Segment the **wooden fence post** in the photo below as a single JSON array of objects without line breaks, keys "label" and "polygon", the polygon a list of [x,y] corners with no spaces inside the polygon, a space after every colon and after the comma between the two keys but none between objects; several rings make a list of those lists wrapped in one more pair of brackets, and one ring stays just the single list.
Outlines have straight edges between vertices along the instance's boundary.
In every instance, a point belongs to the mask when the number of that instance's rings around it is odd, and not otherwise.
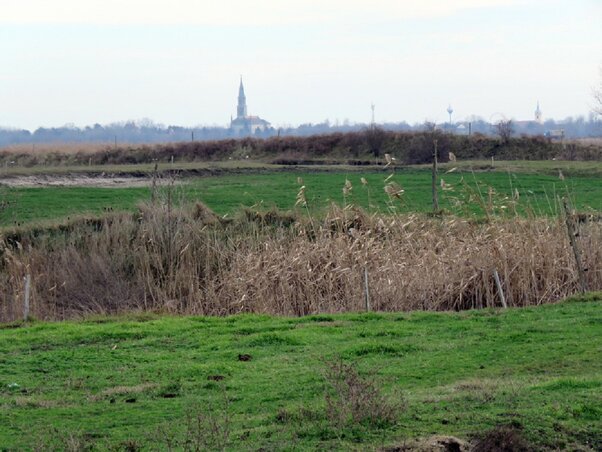
[{"label": "wooden fence post", "polygon": [[370,300],[369,285],[368,270],[366,266],[364,269],[364,278],[365,298],[365,308],[366,312],[371,310],[370,304]]},{"label": "wooden fence post", "polygon": [[568,204],[567,199],[563,197],[563,202],[565,213],[565,219],[570,243],[573,250],[577,268],[581,292],[584,293],[588,291],[587,283],[585,277],[585,271],[582,265],[580,252],[575,238],[576,235],[572,217]]},{"label": "wooden fence post", "polygon": [[29,273],[24,277],[24,287],[25,285],[24,293],[23,316],[23,320],[25,321],[27,320],[29,316],[30,306],[30,295],[31,277]]},{"label": "wooden fence post", "polygon": [[154,203],[156,199],[156,189],[158,174],[158,162],[155,162],[154,169],[152,174],[151,189],[151,202]]},{"label": "wooden fence post", "polygon": [[505,298],[502,286],[500,280],[499,275],[496,269],[493,269],[493,274],[497,289],[503,308],[507,308],[507,304]]}]

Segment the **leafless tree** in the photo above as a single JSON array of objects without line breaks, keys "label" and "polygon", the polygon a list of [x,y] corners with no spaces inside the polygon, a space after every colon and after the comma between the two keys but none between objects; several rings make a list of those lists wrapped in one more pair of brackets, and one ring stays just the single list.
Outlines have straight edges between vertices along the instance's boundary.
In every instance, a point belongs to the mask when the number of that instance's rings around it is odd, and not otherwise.
[{"label": "leafless tree", "polygon": [[507,143],[513,134],[514,132],[514,126],[512,120],[500,120],[495,126],[496,132],[499,137],[503,143]]},{"label": "leafless tree", "polygon": [[426,121],[422,124],[422,128],[425,132],[430,133],[434,133],[437,129],[437,125],[435,122],[427,120],[424,120]]},{"label": "leafless tree", "polygon": [[593,92],[594,102],[593,111],[599,115],[602,115],[602,65],[600,68],[600,76],[598,84],[598,86],[593,88]]},{"label": "leafless tree", "polygon": [[365,136],[366,140],[369,150],[373,155],[377,157],[381,155],[382,148],[387,136],[386,131],[377,126],[373,125],[365,130]]}]

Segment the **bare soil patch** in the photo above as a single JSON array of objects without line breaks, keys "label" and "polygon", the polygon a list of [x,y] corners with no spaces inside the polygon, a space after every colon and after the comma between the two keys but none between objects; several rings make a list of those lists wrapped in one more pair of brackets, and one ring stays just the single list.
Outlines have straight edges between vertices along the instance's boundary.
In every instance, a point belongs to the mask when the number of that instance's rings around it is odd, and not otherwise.
[{"label": "bare soil patch", "polygon": [[[57,175],[41,175],[13,176],[0,179],[0,185],[6,186],[23,188],[32,187],[59,186],[88,187],[109,188],[113,188],[117,187],[121,188],[150,186],[151,182],[151,177],[141,177],[121,176],[107,175],[102,173],[97,175],[83,175],[79,174]],[[158,179],[156,183],[165,183],[164,179]]]},{"label": "bare soil patch", "polygon": [[403,444],[382,449],[383,452],[466,452],[470,450],[470,445],[466,442],[453,436],[435,435],[427,439],[424,439],[409,441]]},{"label": "bare soil patch", "polygon": [[473,449],[473,452],[527,452],[535,449],[533,445],[529,444],[518,429],[510,426],[498,426],[484,435],[477,443]]}]

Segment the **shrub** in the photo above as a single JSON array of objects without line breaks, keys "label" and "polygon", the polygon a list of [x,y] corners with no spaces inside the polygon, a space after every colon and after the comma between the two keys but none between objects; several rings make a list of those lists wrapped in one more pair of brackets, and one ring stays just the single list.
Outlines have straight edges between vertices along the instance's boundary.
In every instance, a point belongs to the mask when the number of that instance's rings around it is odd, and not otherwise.
[{"label": "shrub", "polygon": [[355,365],[338,359],[328,363],[324,375],[327,386],[325,396],[327,418],[331,427],[339,432],[345,429],[363,426],[370,427],[386,427],[396,424],[405,406],[403,399],[384,396],[373,378],[367,378],[360,375]]}]

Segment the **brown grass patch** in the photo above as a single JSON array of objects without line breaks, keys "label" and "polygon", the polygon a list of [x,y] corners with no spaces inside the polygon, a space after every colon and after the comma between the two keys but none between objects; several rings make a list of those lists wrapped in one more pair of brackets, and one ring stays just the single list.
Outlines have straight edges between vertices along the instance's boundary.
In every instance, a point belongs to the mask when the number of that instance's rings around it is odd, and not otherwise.
[{"label": "brown grass patch", "polygon": [[28,396],[17,396],[12,399],[11,404],[12,406],[22,408],[52,408],[60,406],[65,406],[65,404],[62,404],[57,401],[53,400],[49,400],[39,399],[34,397]]},{"label": "brown grass patch", "polygon": [[303,328],[316,326],[319,327],[338,327],[336,328],[347,326],[352,322],[345,321],[341,321],[337,320],[338,321],[318,321],[309,323],[307,322],[295,324],[295,328]]},{"label": "brown grass patch", "polygon": [[158,387],[158,385],[154,383],[143,383],[138,385],[128,386],[117,386],[108,388],[102,391],[98,394],[90,398],[95,401],[100,400],[106,397],[126,395],[143,393]]}]

